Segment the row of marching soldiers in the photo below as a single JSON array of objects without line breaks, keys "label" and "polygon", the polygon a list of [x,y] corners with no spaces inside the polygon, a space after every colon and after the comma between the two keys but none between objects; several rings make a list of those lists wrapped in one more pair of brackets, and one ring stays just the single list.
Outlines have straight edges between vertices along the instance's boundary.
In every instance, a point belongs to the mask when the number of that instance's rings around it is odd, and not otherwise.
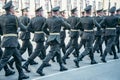
[{"label": "row of marching soldiers", "polygon": [[[51,13],[52,11],[52,15],[51,15],[46,19],[43,15],[43,8],[41,7],[35,10],[36,16],[34,17],[30,20],[27,15],[28,9],[29,8],[22,9],[23,15],[18,19],[14,14],[14,7],[12,3],[12,1],[10,1],[4,5],[3,8],[6,12],[7,13],[0,16],[0,33],[3,37],[1,41],[1,45],[4,49],[4,52],[0,47],[0,58],[1,56],[0,63],[0,71],[4,68],[5,72],[5,76],[9,76],[14,74],[15,72],[10,70],[9,68],[14,69],[13,65],[14,61],[19,74],[18,80],[26,79],[30,77],[26,75],[25,76],[23,69],[28,72],[31,72],[28,68],[29,65],[39,64],[33,60],[37,57],[39,57],[42,61],[42,63],[35,73],[37,73],[42,76],[44,76],[43,70],[45,67],[52,66],[49,63],[50,60],[58,62],[60,67],[60,71],[65,71],[68,69],[62,64],[66,64],[66,59],[70,59],[69,55],[71,54],[75,57],[74,62],[76,67],[79,67],[79,61],[80,61],[87,55],[89,55],[91,62],[91,64],[97,64],[96,60],[94,59],[94,55],[95,51],[100,52],[101,60],[102,62],[106,62],[106,57],[108,53],[112,54],[114,57],[114,59],[118,59],[117,53],[119,53],[120,52],[119,47],[120,24],[120,9],[116,10],[116,7],[112,7],[109,11],[110,12],[110,16],[103,15],[103,10],[97,10],[97,16],[95,16],[91,17],[91,5],[87,6],[84,10],[85,10],[85,15],[81,17],[77,17],[77,8],[72,9],[71,11],[71,15],[67,20],[64,16],[64,11],[63,13],[62,11],[60,15],[59,12],[60,7],[59,6],[52,8]],[[29,57],[23,65],[22,66],[21,62],[26,60],[20,56],[25,53],[26,49],[28,52]],[[36,46],[34,50],[30,40],[30,35],[31,31],[34,35],[33,41],[36,42]],[[66,46],[65,42],[66,34],[66,30],[69,30],[69,35],[70,39],[68,44]],[[22,41],[22,45],[20,48],[20,45],[18,41],[18,29],[21,31],[20,38]],[[50,45],[50,51],[46,55],[46,50]],[[84,46],[84,50],[81,54],[80,50],[82,46]],[[103,48],[102,45],[105,41],[105,49],[103,52]],[[61,56],[61,52],[60,48],[64,54],[65,55]],[[80,36],[80,44],[78,44],[78,39]],[[45,34],[47,38],[47,40],[45,40]],[[117,13],[115,16],[115,11],[117,11]],[[13,56],[11,60],[9,59]],[[117,49],[115,48],[117,45]]]}]

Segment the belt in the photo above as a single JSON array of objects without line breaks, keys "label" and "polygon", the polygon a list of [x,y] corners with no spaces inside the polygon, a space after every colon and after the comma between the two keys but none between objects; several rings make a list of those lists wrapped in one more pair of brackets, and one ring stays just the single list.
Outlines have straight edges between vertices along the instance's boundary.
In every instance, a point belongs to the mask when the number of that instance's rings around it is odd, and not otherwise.
[{"label": "belt", "polygon": [[36,31],[35,33],[39,34],[44,33],[43,31]]},{"label": "belt", "polygon": [[50,33],[50,35],[60,35],[60,33]]},{"label": "belt", "polygon": [[116,26],[119,27],[120,27],[120,26]]},{"label": "belt", "polygon": [[71,29],[71,31],[78,31],[80,30]]},{"label": "belt", "polygon": [[92,32],[94,30],[83,30],[86,32]]},{"label": "belt", "polygon": [[117,28],[107,28],[105,29],[115,30]]},{"label": "belt", "polygon": [[14,36],[17,37],[17,34],[5,34],[2,36],[6,37],[10,36]]}]

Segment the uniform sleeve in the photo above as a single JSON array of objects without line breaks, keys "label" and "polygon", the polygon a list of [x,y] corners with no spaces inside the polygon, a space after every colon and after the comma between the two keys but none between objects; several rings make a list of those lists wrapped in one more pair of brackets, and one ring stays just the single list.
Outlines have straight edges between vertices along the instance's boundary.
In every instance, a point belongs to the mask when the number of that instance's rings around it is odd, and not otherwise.
[{"label": "uniform sleeve", "polygon": [[48,36],[49,34],[49,32],[47,28],[48,28],[48,26],[47,21],[43,24],[42,29]]},{"label": "uniform sleeve", "polygon": [[27,28],[28,31],[34,33],[34,28],[32,22],[32,20],[31,20]]},{"label": "uniform sleeve", "polygon": [[75,25],[75,28],[80,29],[82,32],[83,30],[81,20],[79,17],[78,23]]},{"label": "uniform sleeve", "polygon": [[19,29],[20,28],[21,31],[26,31],[26,26],[23,25],[17,17],[15,17],[16,19],[16,25]]},{"label": "uniform sleeve", "polygon": [[99,23],[93,18],[93,22],[94,26],[96,26],[98,30],[100,30],[100,26],[101,27]]},{"label": "uniform sleeve", "polygon": [[65,28],[70,30],[71,25],[69,23],[68,24],[66,20],[65,22],[62,18],[61,20],[62,26],[66,27]]},{"label": "uniform sleeve", "polygon": [[1,23],[0,26],[0,35],[3,35]]}]

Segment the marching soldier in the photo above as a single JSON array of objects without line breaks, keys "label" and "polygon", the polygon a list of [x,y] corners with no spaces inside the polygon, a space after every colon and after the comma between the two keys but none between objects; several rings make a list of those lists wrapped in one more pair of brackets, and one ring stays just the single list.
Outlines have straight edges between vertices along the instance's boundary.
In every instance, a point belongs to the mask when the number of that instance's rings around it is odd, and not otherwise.
[{"label": "marching soldier", "polygon": [[110,16],[106,16],[106,18],[104,20],[103,24],[105,24],[105,36],[107,41],[105,51],[104,49],[104,54],[102,56],[101,60],[104,62],[106,62],[105,57],[106,59],[107,53],[110,53],[112,51],[114,55],[114,59],[118,59],[118,57],[116,53],[115,46],[116,30],[116,26],[118,25],[119,18],[115,16],[115,13],[116,7],[113,7],[108,11],[112,14]]},{"label": "marching soldier", "polygon": [[79,67],[79,61],[83,59],[86,55],[90,55],[89,56],[91,60],[91,64],[96,64],[97,63],[94,59],[93,48],[92,44],[93,46],[94,35],[94,31],[93,33],[94,24],[99,30],[100,28],[100,26],[93,17],[89,17],[91,16],[91,7],[93,6],[90,5],[85,8],[86,14],[87,15],[83,18],[81,18],[79,22],[76,26],[77,27],[78,27],[82,30],[84,30],[82,37],[84,39],[85,43],[85,50],[84,50],[82,54],[81,52],[81,55],[77,58],[74,60],[76,67]]},{"label": "marching soldier", "polygon": [[[30,57],[31,53],[32,55],[33,47],[30,41],[30,32],[28,31],[21,31],[20,38],[22,41],[22,46],[19,51],[20,51],[21,55],[23,55],[24,54],[26,50],[28,50],[28,54]],[[21,10],[22,12],[22,17],[21,15],[19,19],[20,21],[24,26],[28,26],[29,22],[30,22],[30,18],[28,16],[28,7],[25,8]],[[13,65],[14,61],[14,59],[11,59],[9,62],[9,67],[10,65],[11,69],[14,69]],[[37,64],[39,63],[37,63],[34,61],[33,60],[30,64],[32,65]],[[25,59],[21,57],[22,59],[22,61],[27,61]]]},{"label": "marching soldier", "polygon": [[[8,66],[7,65],[7,64],[4,66],[5,76],[9,76],[15,74],[15,72],[10,70]],[[0,46],[0,60],[3,54],[3,52]],[[1,45],[1,40],[2,30],[0,26],[0,28],[0,43]]]},{"label": "marching soldier", "polygon": [[[33,47],[30,41],[30,32],[27,31],[25,32],[22,31],[20,35],[20,39],[22,40],[22,48],[21,46],[20,50],[21,56],[28,48],[28,55],[30,56],[32,53]],[[29,22],[30,22],[30,18],[28,16],[28,7],[25,8],[21,10],[22,12],[22,16],[19,17],[21,18],[19,18],[21,23],[26,26],[28,26]],[[21,59],[24,61],[25,61],[25,59]]]},{"label": "marching soldier", "polygon": [[[66,32],[64,27],[62,25],[60,35],[61,42],[61,46],[63,54],[65,55],[66,51],[65,41],[64,43],[66,36]],[[61,11],[60,12],[60,17],[64,19],[66,22],[65,15],[65,10]]]},{"label": "marching soldier", "polygon": [[[94,31],[95,35],[95,43],[93,49],[93,53],[98,50],[100,50],[101,54],[100,56],[102,56],[103,53],[102,48],[101,39],[102,33],[102,29],[98,31],[95,27]],[[102,13],[103,9],[99,9],[101,10],[97,10],[97,17],[96,15],[95,19],[99,24],[101,24],[103,20]]]},{"label": "marching soldier", "polygon": [[67,19],[68,23],[71,24],[71,29],[70,36],[72,40],[71,39],[71,44],[66,53],[63,57],[62,59],[64,63],[65,64],[66,64],[66,60],[68,56],[72,53],[73,50],[75,50],[75,55],[77,58],[79,54],[78,45],[79,31],[76,27],[75,29],[76,24],[79,22],[79,18],[77,16],[77,8],[75,8],[71,10],[71,14],[72,16]]},{"label": "marching soldier", "polygon": [[12,5],[12,1],[10,1],[4,5],[3,9],[5,9],[6,13],[7,14],[2,15],[0,18],[0,27],[2,28],[3,36],[2,42],[1,45],[4,49],[5,48],[3,55],[0,61],[0,72],[2,68],[6,65],[8,61],[11,57],[12,56],[13,56],[15,61],[17,70],[18,70],[19,76],[18,80],[26,79],[29,78],[29,77],[25,75],[22,69],[21,64],[21,56],[17,48],[18,44],[17,31],[17,30],[19,26],[21,30],[24,31],[26,30],[25,26],[24,26],[19,22],[18,18],[14,15],[13,16],[14,10],[14,6]]},{"label": "marching soldier", "polygon": [[[33,51],[33,47],[31,41],[30,43],[30,38],[31,36],[29,31],[25,31],[25,32],[22,31],[20,35],[20,39],[22,40],[22,47],[20,48],[20,52],[22,56],[24,52],[28,49],[28,55],[30,56],[31,55]],[[22,16],[19,18],[22,24],[28,27],[28,26],[30,22],[30,18],[28,16],[28,7],[25,8],[21,10],[22,12]],[[31,65],[38,64],[37,62],[33,61],[30,63]],[[23,61],[25,60],[23,59],[22,59]]]},{"label": "marching soldier", "polygon": [[[43,30],[48,36],[47,42],[48,42],[50,46],[50,50],[48,54],[43,61],[43,62],[39,68],[38,67],[37,73],[41,75],[42,76],[46,75],[43,73],[43,70],[47,63],[55,56],[57,57],[57,62],[58,62],[60,67],[60,71],[64,71],[68,69],[64,67],[62,63],[61,55],[60,48],[60,34],[61,26],[63,26],[67,28],[71,27],[70,26],[69,24],[65,22],[62,18],[59,17],[59,11],[60,7],[58,6],[54,8],[53,7],[52,12],[53,16],[47,19],[45,24],[43,26]],[[49,32],[48,30],[49,28]]]},{"label": "marching soldier", "polygon": [[[44,32],[43,33],[42,29],[44,22],[45,24],[46,18],[43,17],[43,8],[41,7],[37,9],[36,12],[36,17],[32,18],[30,24],[28,28],[28,31],[35,33],[34,34],[33,42],[34,40],[36,43],[36,47],[34,51],[30,56],[28,60],[24,63],[23,68],[28,72],[30,72],[30,70],[28,70],[28,67],[31,62],[38,56],[39,56],[39,58],[43,60],[46,56],[46,52],[44,44],[45,39]],[[46,65],[51,66],[49,64]]]},{"label": "marching soldier", "polygon": [[[116,44],[118,52],[119,54],[120,52],[120,44],[119,40],[120,34],[120,21],[119,19],[119,23],[116,27]],[[120,8],[116,10],[116,15],[120,20]]]}]

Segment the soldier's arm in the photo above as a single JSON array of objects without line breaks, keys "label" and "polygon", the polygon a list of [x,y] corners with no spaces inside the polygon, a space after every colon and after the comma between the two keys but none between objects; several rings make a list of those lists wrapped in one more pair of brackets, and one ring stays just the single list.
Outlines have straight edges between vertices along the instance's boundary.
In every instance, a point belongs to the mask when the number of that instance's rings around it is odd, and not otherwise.
[{"label": "soldier's arm", "polygon": [[28,25],[27,30],[30,32],[34,33],[34,28],[32,24],[32,19]]},{"label": "soldier's arm", "polygon": [[68,24],[66,20],[65,22],[62,18],[61,20],[62,26],[66,27],[65,28],[65,29],[69,29],[70,30],[71,25],[69,23]]},{"label": "soldier's arm", "polygon": [[42,29],[48,36],[49,34],[49,32],[47,28],[48,28],[48,25],[46,21],[42,27]]},{"label": "soldier's arm", "polygon": [[83,30],[81,21],[80,18],[78,22],[75,26],[75,28],[80,29],[82,32]]},{"label": "soldier's arm", "polygon": [[0,35],[3,35],[1,23],[0,26]]},{"label": "soldier's arm", "polygon": [[101,25],[94,19],[93,20],[93,24],[98,28],[96,29],[100,30]]},{"label": "soldier's arm", "polygon": [[16,27],[20,28],[21,31],[26,31],[26,26],[23,25],[17,17],[15,17],[16,19]]}]

